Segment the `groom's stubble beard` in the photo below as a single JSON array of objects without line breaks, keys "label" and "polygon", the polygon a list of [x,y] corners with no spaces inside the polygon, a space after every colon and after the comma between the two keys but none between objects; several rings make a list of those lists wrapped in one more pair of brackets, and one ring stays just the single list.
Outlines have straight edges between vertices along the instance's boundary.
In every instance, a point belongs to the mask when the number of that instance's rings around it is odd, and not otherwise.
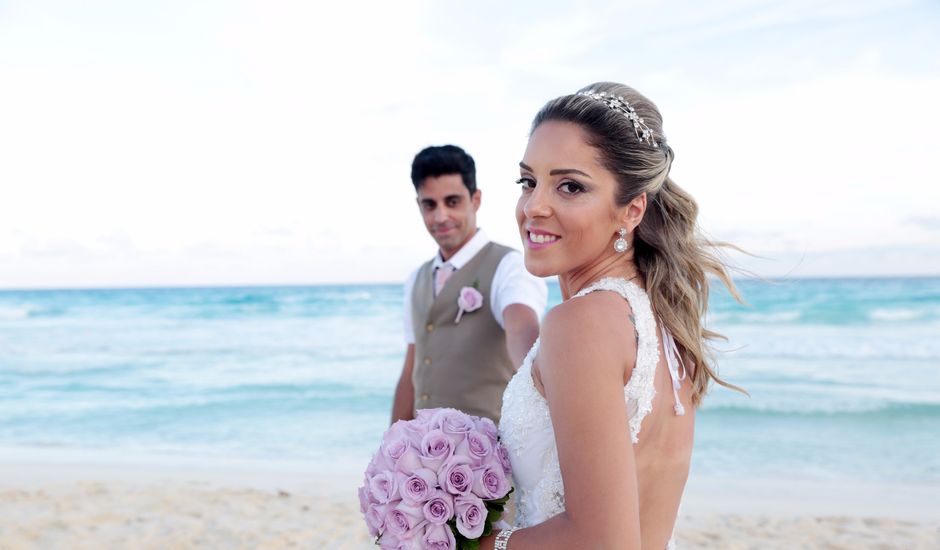
[{"label": "groom's stubble beard", "polygon": [[427,227],[429,233],[437,244],[443,256],[447,259],[458,251],[471,240],[477,230],[475,210],[470,206],[463,216],[459,216],[455,219],[450,219],[441,223],[434,223]]},{"label": "groom's stubble beard", "polygon": [[436,230],[431,230],[431,235],[438,245],[442,255],[448,258],[461,249],[473,236],[476,232],[476,228],[475,215],[470,219],[466,219],[463,224],[458,224],[449,232],[442,234],[438,234]]},{"label": "groom's stubble beard", "polygon": [[479,188],[471,193],[466,187],[461,174],[445,174],[445,175],[426,178],[418,188],[418,202],[426,230],[439,247],[442,257],[446,260],[464,246],[476,232],[476,211],[480,206],[481,194]]}]

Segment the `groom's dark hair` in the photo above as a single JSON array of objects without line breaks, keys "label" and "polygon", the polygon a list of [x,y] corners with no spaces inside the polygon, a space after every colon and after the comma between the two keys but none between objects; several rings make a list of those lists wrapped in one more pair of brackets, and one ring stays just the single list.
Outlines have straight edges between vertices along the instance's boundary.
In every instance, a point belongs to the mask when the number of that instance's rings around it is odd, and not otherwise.
[{"label": "groom's dark hair", "polygon": [[473,158],[459,147],[452,145],[427,147],[418,153],[413,160],[411,174],[411,178],[416,191],[426,178],[452,174],[460,174],[463,182],[471,195],[476,192],[475,165]]}]

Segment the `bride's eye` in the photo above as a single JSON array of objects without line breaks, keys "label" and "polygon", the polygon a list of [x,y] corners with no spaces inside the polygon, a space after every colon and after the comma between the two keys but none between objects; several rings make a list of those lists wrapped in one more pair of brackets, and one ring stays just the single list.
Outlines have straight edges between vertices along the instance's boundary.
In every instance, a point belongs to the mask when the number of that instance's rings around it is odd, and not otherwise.
[{"label": "bride's eye", "polygon": [[534,188],[536,184],[534,180],[528,177],[522,177],[515,181],[522,187],[523,193]]},{"label": "bride's eye", "polygon": [[576,182],[570,181],[565,181],[559,185],[558,189],[562,191],[562,193],[566,194],[573,195],[583,192],[586,188],[584,186]]}]

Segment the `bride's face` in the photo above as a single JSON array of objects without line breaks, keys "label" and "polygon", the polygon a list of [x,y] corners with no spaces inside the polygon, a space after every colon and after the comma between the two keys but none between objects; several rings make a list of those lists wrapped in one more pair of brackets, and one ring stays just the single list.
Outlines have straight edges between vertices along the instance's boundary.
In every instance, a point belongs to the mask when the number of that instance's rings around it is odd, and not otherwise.
[{"label": "bride's face", "polygon": [[615,205],[616,180],[612,174],[599,163],[599,151],[585,142],[585,134],[578,125],[566,122],[551,121],[541,124],[531,135],[520,169],[521,195],[517,203],[516,216],[525,250],[525,263],[527,270],[540,277],[568,273],[595,262],[605,256],[615,254],[611,243],[617,238],[619,209]]}]

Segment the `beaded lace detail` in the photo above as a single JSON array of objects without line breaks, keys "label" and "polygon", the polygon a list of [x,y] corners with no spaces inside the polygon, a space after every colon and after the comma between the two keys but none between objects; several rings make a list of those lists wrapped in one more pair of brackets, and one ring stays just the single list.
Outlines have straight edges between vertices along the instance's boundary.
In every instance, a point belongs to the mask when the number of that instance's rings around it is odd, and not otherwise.
[{"label": "beaded lace detail", "polygon": [[541,522],[564,510],[564,491],[549,410],[546,402],[536,389],[531,376],[531,364],[538,351],[540,339],[536,339],[522,365],[508,385],[503,397],[502,418],[499,429],[501,438],[509,451],[513,472],[516,500],[516,511],[515,524],[519,527],[527,527]]},{"label": "beaded lace detail", "polygon": [[617,292],[628,301],[632,309],[638,338],[636,363],[630,379],[624,389],[628,410],[632,442],[637,444],[643,418],[652,410],[652,401],[655,395],[654,379],[656,366],[659,361],[659,345],[656,333],[656,324],[648,296],[638,285],[623,279],[605,278],[578,292],[574,297],[580,297],[597,290],[607,290]]},{"label": "beaded lace detail", "polygon": [[[531,367],[541,340],[536,341],[504,392],[501,421],[499,429],[502,440],[509,450],[516,492],[516,526],[526,527],[543,522],[564,510],[564,490],[553,430],[547,402],[537,391],[531,376]],[[608,278],[599,281],[577,293],[574,299],[596,290],[610,290],[618,293],[628,301],[633,311],[638,340],[636,365],[624,390],[632,441],[637,443],[643,418],[652,410],[652,401],[655,395],[654,380],[655,370],[659,360],[659,349],[655,321],[648,296],[639,286],[626,280]]]}]

